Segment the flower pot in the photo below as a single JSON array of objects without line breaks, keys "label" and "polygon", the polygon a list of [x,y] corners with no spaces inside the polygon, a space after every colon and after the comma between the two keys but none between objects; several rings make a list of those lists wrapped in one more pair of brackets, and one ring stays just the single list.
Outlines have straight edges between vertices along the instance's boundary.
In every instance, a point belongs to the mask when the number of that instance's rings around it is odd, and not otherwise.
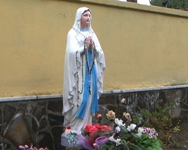
[{"label": "flower pot", "polygon": [[76,150],[83,150],[84,148],[80,143],[79,144],[77,140],[75,140],[76,133],[75,135],[75,133],[71,133],[67,134],[64,132],[63,134],[62,132],[61,139],[61,145],[67,148],[68,148]]}]

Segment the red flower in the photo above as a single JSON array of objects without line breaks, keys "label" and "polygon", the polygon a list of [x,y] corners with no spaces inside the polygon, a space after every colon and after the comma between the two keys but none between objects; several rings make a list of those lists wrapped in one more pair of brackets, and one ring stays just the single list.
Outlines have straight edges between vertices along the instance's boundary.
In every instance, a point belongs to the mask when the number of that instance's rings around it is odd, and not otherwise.
[{"label": "red flower", "polygon": [[113,130],[111,129],[113,128],[109,126],[96,124],[94,125],[86,124],[88,125],[86,125],[84,130],[89,133],[91,134],[89,135],[94,135],[92,134],[96,133],[100,131],[104,131],[102,132],[107,131]]},{"label": "red flower", "polygon": [[90,132],[90,129],[93,127],[91,126],[93,125],[87,124],[84,129],[86,132]]},{"label": "red flower", "polygon": [[[97,124],[93,125],[87,124],[84,129],[85,133],[86,133],[88,142],[93,146],[95,146],[95,144],[94,144],[97,138],[98,139],[101,135],[100,136],[101,132],[104,132],[112,130],[112,127],[104,125]],[[106,141],[107,138],[106,135],[105,137],[104,135]]]},{"label": "red flower", "polygon": [[89,124],[85,126],[85,131],[93,135],[94,133],[98,132],[98,128],[95,126],[89,125]]},{"label": "red flower", "polygon": [[96,124],[95,127],[96,125],[96,129],[97,128],[101,131],[109,131],[113,129],[109,126]]}]

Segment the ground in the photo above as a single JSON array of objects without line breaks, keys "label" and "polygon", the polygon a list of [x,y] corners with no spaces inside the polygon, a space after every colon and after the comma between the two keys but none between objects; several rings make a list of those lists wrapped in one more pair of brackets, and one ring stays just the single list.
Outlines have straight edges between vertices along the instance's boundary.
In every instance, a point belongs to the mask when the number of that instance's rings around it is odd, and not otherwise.
[{"label": "ground", "polygon": [[167,145],[166,144],[163,148],[163,150],[188,150],[188,131],[187,133],[188,126],[188,122],[185,122],[181,124],[180,127],[180,131],[176,133],[173,133],[172,137],[173,141],[175,141],[174,143]]}]

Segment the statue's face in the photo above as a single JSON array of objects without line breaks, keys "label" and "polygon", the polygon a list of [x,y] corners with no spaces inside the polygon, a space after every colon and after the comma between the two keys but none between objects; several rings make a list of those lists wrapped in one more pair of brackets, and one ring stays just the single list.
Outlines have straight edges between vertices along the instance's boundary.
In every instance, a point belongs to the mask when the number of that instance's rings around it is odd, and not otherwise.
[{"label": "statue's face", "polygon": [[81,27],[84,28],[88,28],[89,25],[91,20],[91,15],[90,11],[85,12],[83,15],[82,13],[81,22]]}]

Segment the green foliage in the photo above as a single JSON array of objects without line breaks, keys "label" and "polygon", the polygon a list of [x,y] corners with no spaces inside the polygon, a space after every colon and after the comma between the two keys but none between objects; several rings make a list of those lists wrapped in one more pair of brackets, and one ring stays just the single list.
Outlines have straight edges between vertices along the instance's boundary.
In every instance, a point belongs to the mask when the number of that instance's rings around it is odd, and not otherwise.
[{"label": "green foliage", "polygon": [[132,116],[133,120],[133,124],[134,123],[138,125],[141,125],[143,122],[143,117],[140,115],[142,114],[136,113],[136,115]]},{"label": "green foliage", "polygon": [[[170,8],[179,9],[183,9],[188,8],[188,0],[169,0],[167,4],[167,7]],[[152,0],[151,4],[154,5],[158,6],[162,6],[162,4],[163,0]]]},{"label": "green foliage", "polygon": [[[119,140],[121,144],[116,143],[111,140],[110,140],[101,146],[100,149],[105,150],[140,150],[162,150],[161,146],[162,144],[162,142],[158,139],[155,137],[149,137],[149,132],[144,133],[142,133],[139,137],[137,130],[128,131],[126,127],[127,126],[120,126],[121,131],[114,136],[113,139],[118,140]],[[147,128],[148,130],[149,131],[150,129],[151,128]],[[155,131],[154,129],[153,131]]]},{"label": "green foliage", "polygon": [[172,128],[172,120],[170,112],[172,112],[173,106],[172,104],[167,104],[163,106],[160,106],[158,105],[156,110],[151,112],[145,109],[140,110],[140,112],[144,119],[144,125],[146,125],[146,126],[155,128],[157,130],[163,130]]},{"label": "green foliage", "polygon": [[153,5],[158,6],[162,6],[162,4],[163,0],[152,0],[151,3]]},{"label": "green foliage", "polygon": [[173,132],[177,132],[181,130],[180,129],[179,122],[176,122],[176,124],[172,124],[172,120],[171,113],[173,109],[173,105],[171,104],[167,104],[163,106],[159,106],[158,104],[156,111],[151,112],[145,109],[141,110],[140,111],[140,112],[144,119],[144,126],[147,126],[151,128],[155,128],[159,135],[158,137],[162,142],[163,140],[163,144],[168,144],[172,142],[171,140],[170,140],[173,133]]},{"label": "green foliage", "polygon": [[[100,149],[105,150],[130,150],[130,148],[126,145],[120,145],[118,146],[114,145],[110,145],[108,141],[107,143],[101,146]],[[133,149],[132,148],[132,150],[133,150]],[[136,149],[135,148],[135,150],[136,150]]]},{"label": "green foliage", "polygon": [[170,0],[168,4],[169,9],[170,8],[181,9],[188,8],[188,0]]},{"label": "green foliage", "polygon": [[161,145],[162,144],[160,140],[156,140],[155,138],[150,139],[148,136],[149,135],[143,134],[140,138],[138,142],[137,140],[137,144],[138,144],[140,148],[141,146],[143,150],[162,150]]}]

